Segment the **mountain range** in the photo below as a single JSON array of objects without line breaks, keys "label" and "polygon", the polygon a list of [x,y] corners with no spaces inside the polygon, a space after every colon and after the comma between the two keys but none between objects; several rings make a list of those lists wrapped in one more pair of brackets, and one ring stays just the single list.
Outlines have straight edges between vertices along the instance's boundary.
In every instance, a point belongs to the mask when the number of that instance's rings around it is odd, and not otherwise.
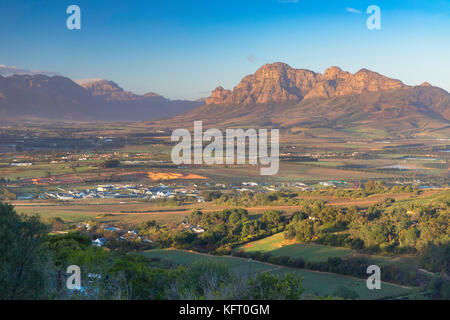
[{"label": "mountain range", "polygon": [[349,73],[342,70],[338,67],[332,67],[326,70],[323,75],[309,70],[301,69],[293,69],[288,65],[283,63],[265,64],[252,75],[244,77],[238,85],[232,90],[226,90],[220,87],[214,90],[211,96],[207,101],[208,104],[252,104],[256,103],[265,104],[273,102],[299,102],[305,99],[322,98],[328,98],[387,90],[398,89],[404,87],[401,81],[388,78],[377,73],[363,69],[354,74]]},{"label": "mountain range", "polygon": [[0,116],[4,118],[44,118],[49,119],[135,121],[160,119],[152,123],[169,127],[179,127],[195,120],[202,120],[207,126],[267,126],[285,128],[295,132],[311,132],[318,128],[352,132],[369,132],[382,131],[387,134],[415,135],[429,133],[448,137],[450,133],[450,94],[444,90],[426,83],[419,86],[409,86],[400,81],[363,68],[354,74],[335,67],[328,68],[323,74],[303,69],[295,69],[284,63],[265,64],[254,73],[243,78],[231,91],[218,86],[208,98],[196,101],[172,101],[152,92],[142,95],[138,95],[124,90],[112,81],[97,79],[76,81],[57,75],[51,77],[44,75],[14,75],[7,77],[0,76]]},{"label": "mountain range", "polygon": [[202,105],[204,102],[177,100],[173,101],[151,92],[144,95],[138,95],[124,90],[115,83],[111,81],[96,79],[75,82],[68,78],[57,75],[53,76],[41,75],[14,75],[7,77],[0,76],[0,114],[1,118],[26,119],[77,120],[128,121],[140,121],[172,116],[196,107]]},{"label": "mountain range", "polygon": [[303,69],[295,69],[284,63],[265,64],[253,74],[244,77],[234,89],[230,90],[219,87],[214,90],[205,105],[170,119],[170,123],[201,120],[208,125],[245,126],[272,126],[300,131],[308,129],[323,128],[349,131],[355,128],[365,131],[383,130],[387,133],[403,132],[409,135],[433,131],[447,136],[450,132],[450,94],[444,90],[426,83],[419,86],[409,86],[400,81],[363,68],[354,74],[342,70],[338,67],[331,67],[322,74]]}]

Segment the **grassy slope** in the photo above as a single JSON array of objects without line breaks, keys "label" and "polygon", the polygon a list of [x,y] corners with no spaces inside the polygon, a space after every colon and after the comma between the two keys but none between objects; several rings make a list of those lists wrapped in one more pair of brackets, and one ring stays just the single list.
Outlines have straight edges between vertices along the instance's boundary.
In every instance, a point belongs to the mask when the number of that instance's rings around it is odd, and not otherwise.
[{"label": "grassy slope", "polygon": [[[361,299],[377,299],[403,295],[408,294],[411,290],[395,285],[383,283],[381,290],[368,290],[364,280],[346,276],[328,273],[323,273],[304,270],[287,268],[259,262],[252,262],[251,269],[252,275],[255,272],[271,272],[276,275],[281,275],[287,272],[295,272],[303,277],[303,284],[308,294],[331,295],[340,286],[346,286],[356,291],[359,295]],[[243,275],[248,274],[248,260],[234,257],[218,257],[196,253],[170,249],[157,249],[143,252],[144,256],[159,258],[171,261],[177,264],[189,264],[197,261],[214,260],[222,262],[228,265],[230,269],[238,274]]]},{"label": "grassy slope", "polygon": [[243,245],[238,249],[248,252],[253,252],[257,251],[264,252],[269,252],[273,255],[278,256],[288,256],[296,258],[301,257],[308,261],[317,261],[315,262],[326,261],[330,257],[341,257],[352,254],[354,251],[350,249],[317,245],[293,243],[294,242],[284,240],[283,233],[279,233],[267,238],[266,238]]}]

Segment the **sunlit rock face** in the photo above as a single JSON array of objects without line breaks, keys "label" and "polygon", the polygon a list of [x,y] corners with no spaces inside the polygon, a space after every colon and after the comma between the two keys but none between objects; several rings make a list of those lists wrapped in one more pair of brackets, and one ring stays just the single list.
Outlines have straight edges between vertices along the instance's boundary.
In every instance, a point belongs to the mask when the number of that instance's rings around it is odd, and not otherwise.
[{"label": "sunlit rock face", "polygon": [[303,69],[295,69],[284,63],[266,64],[256,71],[253,75],[249,75],[243,78],[239,84],[232,90],[227,90],[222,87],[217,87],[206,101],[207,104],[255,104],[253,103],[265,104],[273,102],[298,102],[305,99],[321,97],[328,98],[348,95],[359,94],[365,92],[372,92],[402,88],[404,85],[401,81],[389,78],[366,69],[363,69],[354,74],[344,71],[338,67],[332,67],[326,70],[323,74]]}]

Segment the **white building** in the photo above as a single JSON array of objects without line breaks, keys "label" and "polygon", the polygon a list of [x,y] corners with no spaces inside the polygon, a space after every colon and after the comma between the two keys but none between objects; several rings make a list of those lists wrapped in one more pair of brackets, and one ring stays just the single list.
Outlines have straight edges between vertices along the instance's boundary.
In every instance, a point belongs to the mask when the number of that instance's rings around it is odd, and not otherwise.
[{"label": "white building", "polygon": [[28,166],[32,166],[32,163],[30,162],[11,162],[10,165],[11,166],[23,167]]},{"label": "white building", "polygon": [[97,238],[96,240],[92,241],[92,245],[96,246],[101,247],[105,244],[106,244],[107,240],[104,238]]}]

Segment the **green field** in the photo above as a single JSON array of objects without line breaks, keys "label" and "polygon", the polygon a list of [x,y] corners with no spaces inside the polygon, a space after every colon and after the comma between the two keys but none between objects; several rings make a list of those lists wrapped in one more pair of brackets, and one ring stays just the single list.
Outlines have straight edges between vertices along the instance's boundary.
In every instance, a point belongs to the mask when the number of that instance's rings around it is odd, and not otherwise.
[{"label": "green field", "polygon": [[[203,254],[178,250],[162,249],[155,249],[143,253],[145,256],[153,258],[158,258],[170,261],[177,264],[189,264],[198,261],[217,261],[225,264],[229,266],[231,270],[235,272],[240,275],[247,275],[249,271],[248,260],[231,257],[221,256],[214,256]],[[257,262],[252,262],[251,267],[251,272],[266,271],[276,268],[268,264]]]},{"label": "green field", "polygon": [[238,249],[247,252],[255,252],[257,251],[265,253],[267,252],[275,256],[287,256],[295,258],[301,257],[306,261],[319,262],[326,261],[330,257],[343,257],[354,253],[352,249],[309,244],[303,244],[286,242],[282,233],[279,233],[272,236],[240,246]]},{"label": "green field", "polygon": [[280,268],[277,270],[272,271],[273,274],[282,275],[288,272],[293,272],[303,277],[303,285],[306,290],[306,293],[324,296],[331,295],[335,290],[341,286],[344,286],[357,292],[360,298],[364,300],[370,300],[383,299],[407,295],[411,292],[411,290],[400,286],[384,283],[381,286],[381,290],[369,290],[366,285],[366,281],[364,280],[342,275],[327,273],[323,273],[305,270],[297,270],[285,268]]},{"label": "green field", "polygon": [[[293,272],[303,277],[303,285],[306,290],[305,294],[315,294],[324,296],[331,295],[340,286],[345,286],[354,290],[358,293],[361,299],[378,299],[406,295],[411,291],[410,289],[395,285],[383,283],[381,290],[368,290],[366,286],[365,280],[355,278],[341,275],[288,268],[273,265],[260,262],[251,262],[251,269],[252,275],[256,272],[271,272],[276,275],[280,275]],[[146,257],[153,258],[158,258],[170,261],[174,263],[187,265],[197,261],[205,261],[212,260],[221,262],[229,266],[231,270],[240,275],[247,275],[249,271],[249,262],[245,259],[234,257],[219,257],[196,253],[170,249],[158,249],[142,252]]]},{"label": "green field", "polygon": [[[0,176],[4,178],[13,180],[18,179],[27,179],[40,178],[50,176],[66,174],[74,173],[73,169],[71,168],[70,164],[66,163],[51,164],[49,163],[36,163],[29,167],[9,167],[0,169]],[[91,171],[97,169],[90,165],[83,162],[72,162],[81,165],[76,168],[76,173],[82,173]]]}]

